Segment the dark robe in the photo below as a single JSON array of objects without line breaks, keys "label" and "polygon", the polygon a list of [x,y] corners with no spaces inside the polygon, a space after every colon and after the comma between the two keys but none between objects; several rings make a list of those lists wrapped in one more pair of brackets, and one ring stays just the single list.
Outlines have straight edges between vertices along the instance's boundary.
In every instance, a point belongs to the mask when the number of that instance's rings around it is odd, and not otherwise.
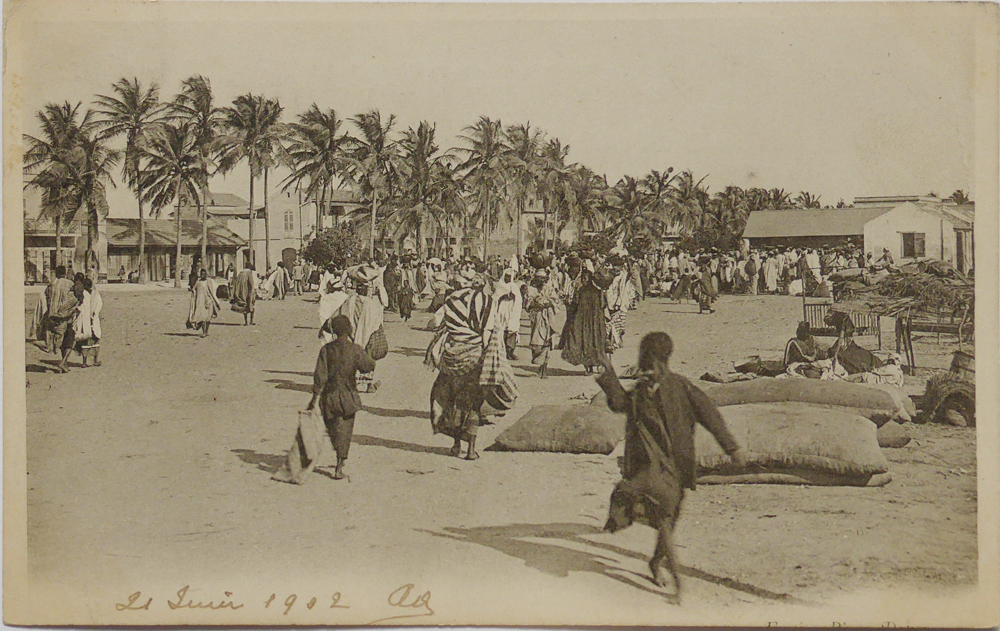
[{"label": "dark robe", "polygon": [[599,366],[604,363],[608,336],[604,314],[607,303],[604,291],[590,282],[578,289],[574,302],[567,308],[567,318],[560,338],[559,347],[563,359],[572,365]]},{"label": "dark robe", "polygon": [[375,368],[375,361],[367,354],[363,348],[346,337],[339,337],[320,350],[315,368],[313,392],[317,396],[325,423],[338,458],[347,458],[352,437],[355,413],[362,408],[356,384],[357,372],[371,373]]},{"label": "dark robe", "polygon": [[627,413],[623,475],[628,480],[650,471],[662,477],[665,483],[679,484],[685,488],[695,489],[697,476],[697,462],[695,450],[695,424],[700,424],[712,434],[726,453],[731,454],[739,448],[717,408],[705,394],[684,377],[671,372],[659,378],[643,375],[633,390],[625,391],[617,377],[611,370],[598,377],[598,383],[606,393],[609,407],[613,411]]}]

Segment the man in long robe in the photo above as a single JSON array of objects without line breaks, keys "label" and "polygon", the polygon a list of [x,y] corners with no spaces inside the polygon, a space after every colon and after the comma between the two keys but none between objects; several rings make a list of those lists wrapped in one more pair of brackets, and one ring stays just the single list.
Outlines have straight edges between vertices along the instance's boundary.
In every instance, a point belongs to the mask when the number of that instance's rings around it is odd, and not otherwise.
[{"label": "man in long robe", "polygon": [[257,278],[252,263],[248,267],[236,274],[232,281],[230,293],[231,310],[244,315],[244,325],[254,325],[253,319],[255,311]]},{"label": "man in long robe", "polygon": [[79,301],[74,291],[74,283],[66,278],[66,267],[58,266],[55,271],[56,279],[45,289],[45,296],[48,307],[48,312],[46,316],[47,327],[52,337],[52,348],[57,352],[61,352],[61,361],[57,368],[63,373],[68,373],[68,358],[75,344],[73,324],[78,309]]}]

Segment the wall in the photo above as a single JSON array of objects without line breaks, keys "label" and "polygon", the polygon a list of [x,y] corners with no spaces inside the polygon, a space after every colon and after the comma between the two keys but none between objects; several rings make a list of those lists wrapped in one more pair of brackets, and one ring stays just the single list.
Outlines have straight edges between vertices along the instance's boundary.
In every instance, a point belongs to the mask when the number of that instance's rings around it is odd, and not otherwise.
[{"label": "wall", "polygon": [[903,259],[903,244],[902,233],[906,232],[925,233],[925,257],[943,260],[955,264],[955,233],[951,223],[938,214],[924,210],[912,203],[905,203],[865,224],[864,229],[864,248],[866,253],[872,253],[876,261],[881,255],[883,248],[888,248],[897,264],[905,260],[910,261],[914,259]]}]

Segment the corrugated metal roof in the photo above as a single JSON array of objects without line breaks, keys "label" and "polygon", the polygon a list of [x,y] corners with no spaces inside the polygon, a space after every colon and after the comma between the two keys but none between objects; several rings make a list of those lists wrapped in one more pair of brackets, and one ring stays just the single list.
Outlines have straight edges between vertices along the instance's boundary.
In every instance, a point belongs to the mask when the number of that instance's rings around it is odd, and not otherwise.
[{"label": "corrugated metal roof", "polygon": [[[108,245],[118,247],[139,246],[139,218],[107,218]],[[176,246],[176,224],[173,220],[159,219],[146,219],[145,224],[146,237],[145,241],[147,246]],[[246,246],[246,241],[217,222],[209,220],[208,225],[208,245],[239,248]],[[182,220],[181,246],[200,246],[202,229],[201,222],[193,220]]]},{"label": "corrugated metal roof", "polygon": [[753,212],[749,215],[743,236],[748,239],[757,238],[821,237],[846,236],[863,236],[865,223],[889,211],[889,208],[841,208],[839,209],[821,209]]}]

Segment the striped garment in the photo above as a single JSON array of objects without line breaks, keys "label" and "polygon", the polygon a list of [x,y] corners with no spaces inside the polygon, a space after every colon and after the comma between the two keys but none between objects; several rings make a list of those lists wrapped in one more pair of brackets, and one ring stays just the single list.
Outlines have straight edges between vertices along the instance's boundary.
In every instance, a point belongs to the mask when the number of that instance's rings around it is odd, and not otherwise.
[{"label": "striped garment", "polygon": [[[439,312],[439,323],[434,337],[425,355],[425,365],[432,368],[440,368],[443,356],[451,350],[455,354],[467,356],[473,347],[482,348],[484,330],[492,305],[492,299],[481,290],[469,287],[457,289],[449,294]],[[467,363],[467,357],[455,358],[454,365],[463,365]]]}]

